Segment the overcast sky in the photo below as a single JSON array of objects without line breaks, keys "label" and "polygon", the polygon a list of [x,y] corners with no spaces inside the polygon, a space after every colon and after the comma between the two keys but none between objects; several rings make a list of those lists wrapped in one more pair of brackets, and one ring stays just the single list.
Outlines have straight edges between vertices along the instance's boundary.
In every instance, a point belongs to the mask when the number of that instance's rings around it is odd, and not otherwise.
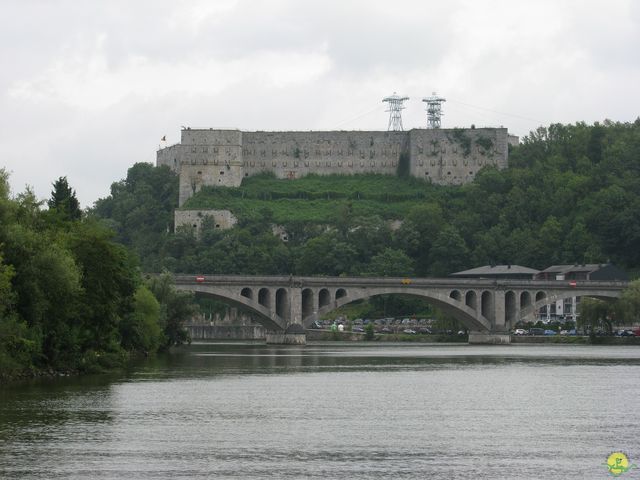
[{"label": "overcast sky", "polygon": [[180,126],[238,128],[244,130],[386,130],[388,118],[382,98],[395,92],[411,97],[403,113],[404,130],[427,125],[422,98],[435,91],[445,97],[443,127],[504,126],[521,137],[539,126],[556,122],[633,121],[640,115],[640,2],[631,0],[417,1],[282,0],[106,1],[0,0],[0,144],[3,153],[0,165],[10,172],[14,195],[30,184],[40,198],[48,198],[53,180],[66,175],[84,207],[109,194],[110,184],[125,177],[127,169],[135,162],[154,162],[160,139],[165,134],[169,144],[179,142]]}]

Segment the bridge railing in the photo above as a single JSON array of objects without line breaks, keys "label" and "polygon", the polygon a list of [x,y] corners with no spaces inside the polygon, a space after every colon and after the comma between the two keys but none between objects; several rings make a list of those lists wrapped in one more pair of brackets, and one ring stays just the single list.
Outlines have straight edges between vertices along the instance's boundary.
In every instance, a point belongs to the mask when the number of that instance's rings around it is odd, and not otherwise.
[{"label": "bridge railing", "polygon": [[192,284],[196,283],[234,285],[293,286],[297,287],[306,286],[366,287],[370,286],[380,287],[399,286],[408,287],[459,288],[468,287],[475,288],[528,289],[590,289],[625,289],[630,282],[624,281],[563,280],[520,280],[452,278],[448,277],[337,277],[309,276],[263,276],[239,275],[179,274],[174,277],[177,284]]}]

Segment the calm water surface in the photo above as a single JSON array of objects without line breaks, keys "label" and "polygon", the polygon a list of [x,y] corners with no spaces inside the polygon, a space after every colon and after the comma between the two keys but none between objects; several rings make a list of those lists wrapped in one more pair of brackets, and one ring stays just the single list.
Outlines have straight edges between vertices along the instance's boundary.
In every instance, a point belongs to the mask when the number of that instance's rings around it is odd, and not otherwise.
[{"label": "calm water surface", "polygon": [[309,345],[305,347],[269,347],[262,345],[196,344],[177,354],[149,361],[120,376],[38,381],[25,385],[3,386],[0,395],[0,479],[55,479],[284,478],[406,479],[413,478],[474,479],[611,478],[604,463],[612,451],[623,451],[639,466],[618,478],[640,478],[640,347],[559,346],[377,345]]}]

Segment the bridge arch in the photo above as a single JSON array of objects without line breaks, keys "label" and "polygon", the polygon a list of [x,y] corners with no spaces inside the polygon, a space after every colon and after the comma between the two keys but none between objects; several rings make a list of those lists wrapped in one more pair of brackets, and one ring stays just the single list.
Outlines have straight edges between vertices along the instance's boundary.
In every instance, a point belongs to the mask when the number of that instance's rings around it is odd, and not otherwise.
[{"label": "bridge arch", "polygon": [[470,290],[466,292],[465,297],[465,305],[469,307],[474,310],[477,310],[477,296],[476,291],[472,290]]},{"label": "bridge arch", "polygon": [[528,307],[521,310],[521,315],[522,320],[535,321],[535,314],[544,306],[560,300],[563,300],[574,297],[583,297],[594,298],[604,300],[612,300],[620,297],[621,291],[617,291],[613,290],[609,291],[604,290],[592,291],[568,290],[559,291],[539,292],[536,295],[537,301]]},{"label": "bridge arch", "polygon": [[[326,305],[320,308],[318,314],[322,315],[330,312],[342,306],[355,301],[387,294],[398,294],[423,298],[452,316],[458,320],[471,331],[491,331],[491,324],[488,319],[462,302],[462,296],[460,301],[450,297],[447,293],[420,289],[421,290],[410,290],[400,287],[395,288],[389,287],[384,288],[351,289],[349,295],[338,300],[333,304]],[[303,320],[304,325],[309,325],[312,321],[310,317]]]},{"label": "bridge arch", "polygon": [[492,318],[494,314],[494,305],[493,298],[494,296],[492,292],[486,290],[481,293],[481,310],[480,312],[483,317],[488,318]]},{"label": "bridge arch", "polygon": [[290,309],[289,300],[290,302],[288,290],[285,288],[280,288],[276,290],[276,314],[285,320],[289,320],[289,313]]},{"label": "bridge arch", "polygon": [[319,290],[318,297],[318,305],[319,309],[321,309],[331,304],[331,296],[330,292],[327,288],[323,288]]},{"label": "bridge arch", "polygon": [[271,299],[270,290],[267,288],[260,288],[258,292],[258,301],[259,305],[263,306],[270,310],[271,307]]},{"label": "bridge arch", "polygon": [[531,304],[531,295],[529,291],[522,291],[520,295],[520,309],[523,309],[530,306]]},{"label": "bridge arch", "polygon": [[276,314],[274,315],[268,308],[241,294],[237,295],[228,293],[215,292],[206,286],[184,286],[179,284],[175,286],[177,289],[190,291],[197,295],[201,295],[223,300],[224,302],[243,307],[257,314],[256,321],[265,327],[269,331],[281,331],[285,329],[287,325],[285,319]]},{"label": "bridge arch", "polygon": [[314,291],[310,288],[304,288],[302,291],[302,314],[303,318],[311,317],[316,310],[314,299]]}]

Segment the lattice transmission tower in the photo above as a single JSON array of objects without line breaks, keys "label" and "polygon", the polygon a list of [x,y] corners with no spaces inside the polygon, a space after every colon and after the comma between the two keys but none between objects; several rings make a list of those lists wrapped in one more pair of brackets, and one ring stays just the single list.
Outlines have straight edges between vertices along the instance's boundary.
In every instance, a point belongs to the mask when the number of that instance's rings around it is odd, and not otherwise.
[{"label": "lattice transmission tower", "polygon": [[425,97],[422,101],[427,103],[427,127],[432,129],[436,129],[441,127],[441,118],[444,114],[442,112],[442,103],[446,101],[446,99],[442,97],[437,96],[436,92],[433,92],[431,97]]},{"label": "lattice transmission tower", "polygon": [[403,102],[409,100],[409,97],[397,95],[395,91],[392,96],[385,97],[382,101],[384,102],[388,102],[389,106],[388,112],[390,113],[388,127],[388,131],[403,131],[402,119],[401,114],[402,109],[404,109]]}]

